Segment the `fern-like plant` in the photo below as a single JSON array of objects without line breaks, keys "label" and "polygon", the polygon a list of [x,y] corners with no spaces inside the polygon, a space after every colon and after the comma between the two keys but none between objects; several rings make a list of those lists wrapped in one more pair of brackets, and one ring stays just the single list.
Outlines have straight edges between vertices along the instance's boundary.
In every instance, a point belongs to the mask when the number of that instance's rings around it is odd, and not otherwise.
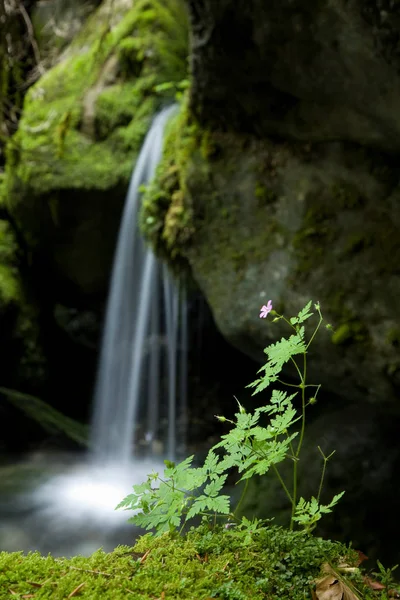
[{"label": "fern-like plant", "polygon": [[[319,448],[323,458],[323,465],[320,483],[317,495],[309,500],[298,498],[298,466],[304,441],[307,406],[314,403],[321,385],[307,383],[307,352],[323,322],[319,303],[313,305],[319,319],[307,339],[305,323],[313,316],[311,300],[295,317],[287,319],[273,311],[271,301],[261,308],[260,318],[265,318],[270,312],[274,317],[273,322],[284,320],[292,330],[292,334],[269,346],[264,350],[268,360],[259,372],[260,376],[248,387],[254,388],[253,394],[264,392],[273,382],[297,390],[291,395],[279,389],[273,389],[268,402],[248,413],[239,402],[234,421],[218,415],[220,421],[227,422],[232,426],[229,432],[221,436],[221,441],[211,448],[202,467],[192,467],[194,456],[189,457],[177,465],[165,460],[166,467],[162,475],[155,472],[149,474],[145,483],[133,486],[133,493],[128,496],[116,507],[136,511],[130,521],[148,530],[155,529],[157,534],[183,528],[190,519],[199,515],[209,519],[225,518],[229,522],[238,524],[246,536],[260,526],[260,521],[238,520],[236,515],[252,477],[262,476],[271,471],[276,475],[291,505],[290,530],[297,524],[309,532],[313,530],[322,515],[331,512],[344,492],[335,496],[328,505],[320,505],[320,498],[327,463],[333,453],[326,457]],[[240,476],[239,481],[245,481],[242,496],[236,509],[232,512],[229,496],[222,493],[228,473],[235,468]],[[299,380],[298,384],[286,383],[279,378],[285,363],[291,363]],[[284,481],[278,465],[286,460],[292,461],[293,474],[291,483]],[[260,421],[263,416],[267,418],[267,425],[261,425]]]}]

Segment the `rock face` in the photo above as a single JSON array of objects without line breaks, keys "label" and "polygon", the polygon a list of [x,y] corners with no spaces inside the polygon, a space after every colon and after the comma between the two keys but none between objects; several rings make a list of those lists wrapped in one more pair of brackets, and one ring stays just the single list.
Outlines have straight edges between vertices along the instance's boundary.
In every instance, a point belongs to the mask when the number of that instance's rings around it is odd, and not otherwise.
[{"label": "rock face", "polygon": [[199,153],[193,154],[187,170],[187,196],[195,214],[194,233],[187,255],[195,277],[209,301],[220,330],[232,343],[259,361],[267,341],[276,340],[284,330],[277,325],[259,321],[259,307],[271,298],[278,312],[293,316],[310,298],[320,301],[325,317],[335,326],[336,334],[323,333],[315,345],[312,362],[318,380],[334,392],[340,380],[341,394],[360,400],[387,401],[394,398],[399,379],[398,339],[400,333],[397,306],[400,293],[398,229],[400,225],[398,174],[378,153],[341,143],[327,143],[310,146],[254,140],[248,137],[223,133],[211,136],[217,158],[205,159]]},{"label": "rock face", "polygon": [[400,120],[397,109],[400,90],[398,36],[399,7],[397,3],[386,0],[311,0],[306,3],[301,0],[273,0],[267,3],[262,0],[188,0],[191,12],[193,36],[192,64],[194,80],[192,107],[201,122],[263,135],[277,135],[296,140],[319,141],[345,139],[391,151],[399,151]]},{"label": "rock face", "polygon": [[350,2],[250,1],[233,3],[228,0],[190,0],[193,81],[187,118],[208,142],[191,148],[184,167],[183,186],[186,206],[193,212],[192,237],[185,250],[194,275],[210,303],[219,328],[231,342],[258,360],[267,341],[279,335],[279,328],[259,323],[258,307],[271,297],[277,309],[293,315],[311,298],[320,301],[326,317],[336,328],[335,336],[325,335],[316,348],[314,366],[319,379],[333,392],[340,382],[341,394],[360,400],[389,401],[395,399],[400,380],[398,299],[400,295],[400,245],[399,170],[396,155],[400,147],[400,79],[394,32],[399,9],[391,3]]}]

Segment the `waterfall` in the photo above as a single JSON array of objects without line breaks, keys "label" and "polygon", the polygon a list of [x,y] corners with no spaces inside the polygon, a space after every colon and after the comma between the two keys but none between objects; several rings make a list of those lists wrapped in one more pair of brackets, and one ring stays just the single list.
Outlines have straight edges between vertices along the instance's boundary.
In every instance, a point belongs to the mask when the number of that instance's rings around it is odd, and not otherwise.
[{"label": "waterfall", "polygon": [[174,460],[177,444],[177,407],[182,421],[186,420],[186,366],[187,334],[186,311],[183,293],[172,279],[165,266],[161,267],[153,253],[145,244],[139,231],[138,218],[141,197],[140,186],[151,182],[162,154],[164,129],[169,118],[177,109],[172,106],[161,111],[155,118],[145,139],[133,172],[127,195],[119,233],[112,274],[95,392],[91,436],[92,455],[95,461],[126,463],[131,461],[138,422],[145,427],[145,438],[149,445],[157,439],[163,410],[168,423],[165,445],[167,457]]}]

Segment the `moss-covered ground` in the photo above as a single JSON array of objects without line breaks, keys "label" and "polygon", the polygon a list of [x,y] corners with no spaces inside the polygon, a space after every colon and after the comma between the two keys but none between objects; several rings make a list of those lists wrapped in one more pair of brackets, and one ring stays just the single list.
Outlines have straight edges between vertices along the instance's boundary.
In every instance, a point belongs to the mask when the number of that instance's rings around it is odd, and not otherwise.
[{"label": "moss-covered ground", "polygon": [[323,564],[329,563],[335,570],[345,563],[348,573],[351,569],[353,574],[345,576],[347,585],[361,599],[383,598],[368,587],[359,569],[355,567],[359,561],[357,553],[340,544],[273,526],[266,527],[251,535],[222,527],[212,531],[208,525],[203,525],[182,536],[166,534],[161,537],[143,536],[133,548],[121,546],[108,554],[100,550],[87,558],[79,556],[68,559],[42,556],[38,553],[0,553],[0,598],[29,598],[58,600],[75,597],[85,599],[113,599],[153,600],[157,599],[206,600],[213,597],[222,600],[297,600],[316,597],[313,592]]}]

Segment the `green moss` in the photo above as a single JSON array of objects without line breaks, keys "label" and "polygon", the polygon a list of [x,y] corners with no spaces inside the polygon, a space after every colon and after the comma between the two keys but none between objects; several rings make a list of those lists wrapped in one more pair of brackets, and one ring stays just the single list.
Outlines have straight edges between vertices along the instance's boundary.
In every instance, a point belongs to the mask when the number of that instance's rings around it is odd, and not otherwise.
[{"label": "green moss", "polygon": [[[43,356],[38,341],[37,315],[34,308],[28,303],[19,271],[20,254],[14,231],[8,221],[0,220],[0,313],[7,316],[9,320],[8,325],[12,328],[11,339],[4,339],[5,343],[15,344],[18,349],[18,373],[24,380],[28,379],[38,381],[43,375]],[[15,351],[11,347],[9,352]]]},{"label": "green moss", "polygon": [[332,343],[339,345],[346,343],[355,342],[366,342],[368,338],[367,330],[360,320],[353,319],[355,320],[350,320],[343,323],[338,326],[332,335],[331,338]]},{"label": "green moss", "polygon": [[269,189],[261,182],[257,182],[254,193],[257,199],[259,200],[260,204],[267,204],[265,205],[271,204],[277,200],[277,194],[273,190]]},{"label": "green moss", "polygon": [[[270,188],[261,199],[256,196],[247,203],[242,202],[241,194],[244,187],[252,182],[256,190],[256,182],[259,178],[259,157],[256,151],[243,153],[247,140],[243,137],[205,130],[193,119],[184,102],[181,111],[170,124],[166,135],[163,156],[155,180],[147,190],[144,197],[142,213],[142,230],[156,252],[175,270],[184,268],[193,251],[198,269],[204,273],[215,273],[215,278],[219,280],[218,265],[234,271],[238,281],[244,276],[247,263],[263,263],[268,253],[284,244],[286,233],[275,219],[265,220],[265,203],[277,196]],[[237,181],[238,193],[227,196],[217,183],[226,179]],[[212,240],[212,252],[202,248],[203,238],[205,246]],[[240,226],[244,219],[249,225],[248,229]]]},{"label": "green moss", "polygon": [[6,196],[7,192],[6,183],[6,179],[5,174],[0,172],[0,209],[6,206]]},{"label": "green moss", "polygon": [[194,231],[193,209],[186,185],[185,177],[188,159],[199,142],[198,131],[196,124],[189,124],[187,118],[186,101],[184,101],[180,111],[168,124],[164,144],[163,157],[158,167],[155,179],[146,189],[143,199],[141,217],[141,228],[145,236],[149,241],[157,255],[168,261],[173,271],[178,273],[188,270],[185,254]]},{"label": "green moss", "polygon": [[200,151],[201,155],[204,160],[212,160],[218,153],[218,147],[213,136],[212,132],[208,130],[203,130],[200,140]]},{"label": "green moss", "polygon": [[387,333],[386,335],[386,339],[387,343],[396,348],[400,347],[400,328],[396,327],[392,327]]},{"label": "green moss", "polygon": [[347,323],[343,323],[345,324],[340,325],[333,334],[331,338],[332,342],[337,345],[342,344],[351,339],[352,335],[351,326]]},{"label": "green moss", "polygon": [[355,232],[348,236],[343,248],[343,254],[351,255],[361,251],[370,246],[373,245],[373,240],[371,235],[365,234],[365,232],[361,233]]},{"label": "green moss", "polygon": [[[275,527],[266,528],[246,541],[239,532],[219,529],[213,533],[204,525],[183,537],[164,536],[160,538],[142,537],[134,549],[124,546],[118,547],[112,554],[106,554],[100,550],[88,558],[76,557],[69,560],[63,558],[43,557],[38,553],[31,553],[24,557],[21,553],[0,553],[0,587],[9,594],[21,596],[33,593],[38,600],[49,598],[56,600],[76,595],[83,599],[109,598],[114,600],[130,598],[145,600],[157,598],[189,600],[204,600],[217,597],[223,600],[259,600],[267,598],[283,600],[303,600],[310,597],[314,580],[318,577],[322,564],[327,562],[335,565],[344,561],[351,565],[356,564],[357,554],[340,544]],[[357,587],[361,599],[368,600],[374,594],[367,589],[359,571],[355,569],[350,582]]]},{"label": "green moss", "polygon": [[332,186],[330,191],[333,199],[336,205],[337,209],[350,209],[359,208],[365,205],[365,198],[360,191],[356,186],[347,181],[345,182],[339,182]]},{"label": "green moss", "polygon": [[[293,238],[293,244],[298,262],[298,273],[306,275],[320,263],[322,259],[326,259],[327,248],[335,246],[341,232],[337,232],[336,216],[347,210],[361,209],[364,205],[366,200],[357,187],[349,182],[339,181],[327,189],[322,190],[321,195],[311,200],[304,217],[302,227]],[[347,254],[359,251],[370,244],[370,240],[368,234],[356,232],[349,234],[347,241],[343,246],[342,253]]]},{"label": "green moss", "polygon": [[18,263],[18,249],[14,233],[8,221],[0,220],[0,303],[3,307],[12,304],[19,304],[21,300],[21,286],[17,267]]},{"label": "green moss", "polygon": [[188,48],[186,12],[182,0],[139,0],[121,16],[117,24],[110,21],[112,13],[108,10],[106,1],[91,17],[69,49],[65,59],[45,74],[26,94],[24,109],[18,132],[9,142],[7,152],[7,205],[30,242],[35,243],[29,236],[31,213],[24,208],[29,205],[42,210],[42,197],[58,190],[115,190],[127,187],[132,167],[154,112],[171,97],[172,92],[155,93],[154,87],[166,81],[180,81],[186,77]]}]

